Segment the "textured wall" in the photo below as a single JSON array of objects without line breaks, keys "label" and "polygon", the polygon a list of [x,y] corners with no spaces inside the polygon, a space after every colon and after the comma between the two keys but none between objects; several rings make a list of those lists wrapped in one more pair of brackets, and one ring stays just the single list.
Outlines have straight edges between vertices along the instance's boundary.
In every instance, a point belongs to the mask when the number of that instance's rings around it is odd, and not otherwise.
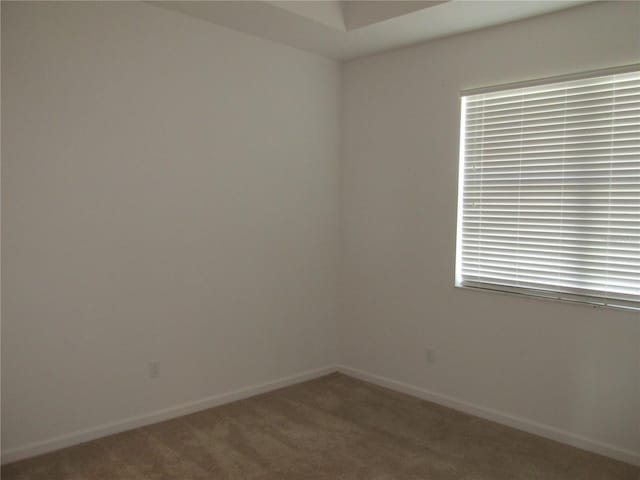
[{"label": "textured wall", "polygon": [[[640,2],[591,4],[519,22],[457,36],[349,62],[344,67],[343,93],[344,231],[342,313],[340,333],[342,364],[560,430],[640,455],[640,314],[454,289],[459,118],[459,94],[461,90],[634,63],[640,60]],[[425,347],[435,349],[435,364],[425,363]]]},{"label": "textured wall", "polygon": [[[150,5],[125,2],[2,4],[3,228],[2,434],[5,450],[167,407],[321,367],[335,362],[336,264],[338,241],[339,65],[320,57],[244,35]],[[160,361],[161,377],[151,380],[146,372],[149,361]]]}]

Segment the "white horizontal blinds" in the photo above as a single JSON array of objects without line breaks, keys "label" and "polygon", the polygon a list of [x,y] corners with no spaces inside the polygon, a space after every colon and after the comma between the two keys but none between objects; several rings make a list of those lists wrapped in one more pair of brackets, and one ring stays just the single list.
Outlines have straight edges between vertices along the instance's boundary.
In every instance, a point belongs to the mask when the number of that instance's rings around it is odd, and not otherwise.
[{"label": "white horizontal blinds", "polygon": [[591,301],[635,308],[640,307],[640,72],[632,72],[468,96],[464,98],[464,163],[461,221],[462,231],[458,271],[463,285]]}]

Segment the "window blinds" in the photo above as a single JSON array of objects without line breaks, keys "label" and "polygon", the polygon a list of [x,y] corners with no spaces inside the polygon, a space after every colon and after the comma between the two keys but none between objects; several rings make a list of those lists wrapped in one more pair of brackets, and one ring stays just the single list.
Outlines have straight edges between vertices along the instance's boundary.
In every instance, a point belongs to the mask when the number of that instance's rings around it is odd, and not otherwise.
[{"label": "window blinds", "polygon": [[466,96],[462,97],[461,143],[461,164],[456,281],[458,285],[491,289],[636,309],[640,307],[640,71],[635,71]]}]

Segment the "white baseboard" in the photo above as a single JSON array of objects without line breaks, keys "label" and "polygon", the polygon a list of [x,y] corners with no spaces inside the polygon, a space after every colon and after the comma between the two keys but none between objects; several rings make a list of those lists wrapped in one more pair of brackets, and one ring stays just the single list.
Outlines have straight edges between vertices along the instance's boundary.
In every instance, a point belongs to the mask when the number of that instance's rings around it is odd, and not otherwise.
[{"label": "white baseboard", "polygon": [[415,386],[346,366],[338,366],[337,370],[341,373],[384,387],[410,395],[460,411],[517,429],[579,448],[619,460],[634,465],[640,466],[640,453],[631,451],[582,436],[531,420],[484,407]]},{"label": "white baseboard", "polygon": [[79,431],[9,449],[2,452],[1,464],[5,464],[89,441],[106,436],[174,418],[253,396],[323,376],[336,371],[335,367],[330,366],[303,372],[290,376],[263,383],[250,386],[241,389],[174,406],[137,416]]},{"label": "white baseboard", "polygon": [[521,430],[635,465],[640,466],[640,454],[527,419],[515,416],[477,405],[435,392],[360,370],[345,366],[328,366],[221,394],[110,423],[9,449],[2,453],[2,465],[121,432],[185,415],[242,399],[326,375],[335,371],[388,388]]}]

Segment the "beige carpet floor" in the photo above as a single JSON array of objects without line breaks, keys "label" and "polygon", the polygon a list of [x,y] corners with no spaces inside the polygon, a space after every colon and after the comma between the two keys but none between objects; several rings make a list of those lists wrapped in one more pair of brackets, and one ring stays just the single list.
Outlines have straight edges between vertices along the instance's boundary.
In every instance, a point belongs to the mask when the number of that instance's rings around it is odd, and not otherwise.
[{"label": "beige carpet floor", "polygon": [[527,479],[566,480],[640,479],[639,468],[512,429],[338,374],[333,374],[322,378],[176,419],[105,438],[2,467],[2,480],[218,480],[242,479],[253,480],[291,479],[436,480],[454,479],[475,480]]}]

